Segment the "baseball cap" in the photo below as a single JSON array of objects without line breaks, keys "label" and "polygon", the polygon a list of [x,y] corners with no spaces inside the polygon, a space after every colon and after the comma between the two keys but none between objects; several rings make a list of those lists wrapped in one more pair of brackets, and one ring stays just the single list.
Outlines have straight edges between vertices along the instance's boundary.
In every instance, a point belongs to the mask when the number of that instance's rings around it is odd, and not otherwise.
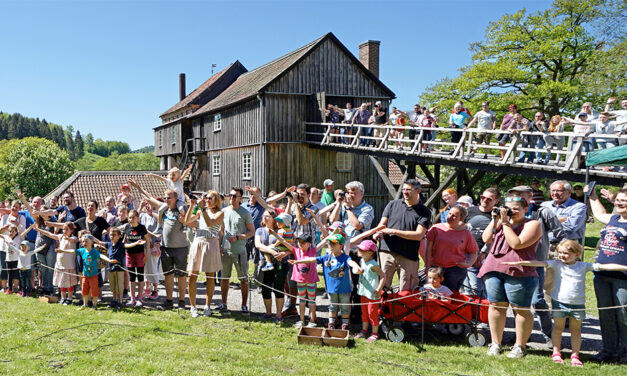
[{"label": "baseball cap", "polygon": [[286,213],[282,213],[273,219],[287,225],[291,225],[292,221],[292,216],[289,214]]},{"label": "baseball cap", "polygon": [[334,243],[345,244],[345,239],[342,235],[338,234],[334,234],[336,235],[332,235],[329,239],[330,242]]},{"label": "baseball cap", "polygon": [[311,235],[304,233],[301,234],[297,236],[296,237],[297,240],[301,240],[305,242],[311,243],[312,242],[312,238]]},{"label": "baseball cap", "polygon": [[324,179],[323,186],[329,186],[334,184],[334,181],[330,179],[326,179],[325,181]]},{"label": "baseball cap", "polygon": [[587,113],[583,112],[581,113],[580,114],[579,112],[578,117],[584,116],[587,117],[588,115]]},{"label": "baseball cap", "polygon": [[20,243],[22,245],[30,246],[28,241],[25,240]]},{"label": "baseball cap", "polygon": [[364,240],[357,245],[357,248],[363,251],[377,252],[377,247],[375,243],[371,240]]},{"label": "baseball cap", "polygon": [[522,185],[521,186],[517,186],[512,188],[507,191],[508,193],[515,192],[526,192],[530,193],[534,191],[533,190],[530,186]]}]

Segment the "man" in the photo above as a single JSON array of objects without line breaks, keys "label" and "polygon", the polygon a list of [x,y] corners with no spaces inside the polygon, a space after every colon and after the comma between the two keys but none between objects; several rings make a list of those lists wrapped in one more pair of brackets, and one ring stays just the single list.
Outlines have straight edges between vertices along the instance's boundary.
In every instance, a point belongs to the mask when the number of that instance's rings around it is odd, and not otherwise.
[{"label": "man", "polygon": [[36,215],[41,215],[48,216],[57,215],[58,221],[62,223],[69,222],[74,222],[80,218],[86,217],[86,213],[84,209],[77,205],[73,192],[67,191],[62,195],[62,200],[64,205],[59,206],[55,209],[52,209],[40,211],[34,211],[33,214]]},{"label": "man", "polygon": [[249,211],[241,206],[241,202],[243,194],[243,190],[238,187],[232,187],[229,195],[230,205],[223,209],[224,217],[224,238],[227,240],[222,242],[223,249],[222,262],[222,279],[220,283],[222,301],[217,308],[218,311],[226,311],[229,287],[229,280],[231,276],[233,266],[235,267],[240,283],[240,288],[242,300],[241,310],[244,314],[249,313],[247,305],[249,289],[247,277],[248,269],[246,246],[246,240],[254,236],[255,230],[253,219]]},{"label": "man", "polygon": [[[359,110],[357,110],[353,116],[351,123],[351,131],[350,134],[357,134],[358,131],[362,136],[370,136],[369,132],[372,128],[363,127],[356,131],[352,127],[355,124],[360,124],[367,125],[369,119],[371,115],[370,111],[367,109],[368,105],[367,103],[362,103]],[[367,140],[362,139],[360,142],[360,146],[364,146]]]},{"label": "man", "polygon": [[[356,111],[356,109],[352,107],[352,103],[346,103],[346,108],[342,109],[339,115],[343,117],[342,124],[350,124],[352,123],[352,119]],[[340,133],[342,134],[346,134],[347,127],[340,127]],[[343,137],[342,136],[341,141],[343,144],[347,144],[350,141]]]},{"label": "man", "polygon": [[[489,109],[489,101],[484,101],[481,106],[482,110],[478,111],[465,129],[472,127],[477,122],[477,130],[483,131],[475,134],[473,138],[474,142],[476,142],[477,146],[481,144],[489,145],[490,143],[492,134],[485,132],[495,129],[495,125],[496,117],[495,112]],[[483,159],[487,159],[488,149],[484,147],[484,155]],[[472,149],[472,154],[478,151],[478,146]]]},{"label": "man", "polygon": [[379,225],[387,225],[385,229],[375,234],[376,241],[382,238],[380,256],[381,266],[385,275],[386,287],[390,288],[395,270],[400,269],[400,290],[412,290],[417,287],[418,258],[420,243],[431,224],[431,213],[429,209],[419,202],[421,187],[420,183],[415,179],[408,179],[402,186],[403,199],[390,201],[385,208]]},{"label": "man", "polygon": [[545,197],[543,192],[540,189],[540,183],[539,181],[534,179],[531,186],[532,190],[532,195],[531,202],[536,203],[534,204],[540,205],[545,201]]},{"label": "man", "polygon": [[311,203],[314,208],[318,211],[325,207],[326,206],[321,200],[322,193],[321,190],[315,187],[311,187],[310,190],[310,194],[309,198]]},{"label": "man", "polygon": [[[339,126],[336,124],[340,123],[340,114],[342,113],[339,108],[329,103],[326,110],[324,110],[325,118],[325,122],[332,123],[330,132],[332,135],[339,134]],[[337,137],[331,137],[331,142],[335,143],[341,140]],[[324,109],[320,108],[321,112]]]},{"label": "man", "polygon": [[[550,187],[550,195],[553,200],[544,202],[541,206],[549,208],[557,217],[562,225],[564,233],[564,239],[581,241],[585,232],[585,224],[587,217],[587,209],[585,205],[570,197],[572,189],[571,185],[567,181],[559,180],[552,183]],[[552,260],[557,256],[552,246],[549,255]],[[553,244],[555,241],[551,235],[549,235],[549,239]]]},{"label": "man", "polygon": [[[408,117],[408,119],[409,125],[413,127],[420,126],[420,122],[419,121],[422,114],[421,108],[419,104],[415,104],[412,111],[405,112]],[[410,139],[414,140],[419,133],[415,129],[411,128],[409,132],[409,139]]]},{"label": "man", "polygon": [[321,201],[325,206],[327,206],[331,204],[335,201],[334,194],[334,181],[330,179],[326,179],[323,183],[324,190],[322,194]]},{"label": "man", "polygon": [[468,209],[468,214],[466,218],[467,227],[471,232],[480,250],[474,265],[467,269],[467,281],[466,286],[470,286],[472,294],[481,296],[485,288],[483,282],[477,275],[484,259],[487,255],[489,250],[489,245],[484,242],[482,238],[483,232],[492,220],[492,210],[499,203],[500,194],[498,190],[494,188],[487,188],[480,197],[480,202],[478,206],[473,206]]},{"label": "man", "polygon": [[173,309],[174,276],[177,275],[177,282],[179,297],[178,308],[185,309],[186,280],[187,260],[189,251],[188,246],[187,237],[184,230],[184,221],[185,213],[181,212],[177,206],[178,194],[173,190],[169,189],[165,190],[165,203],[161,202],[149,194],[133,180],[129,180],[129,184],[136,188],[140,193],[146,197],[146,201],[156,210],[158,210],[158,218],[159,224],[163,226],[161,249],[161,256],[160,258],[165,278],[166,300],[163,309]]},{"label": "man", "polygon": [[[562,240],[564,236],[563,228],[561,223],[555,215],[553,211],[546,207],[541,206],[531,201],[533,196],[533,189],[528,186],[518,186],[508,190],[508,196],[517,196],[521,197],[530,203],[526,218],[540,221],[542,228],[542,237],[536,250],[536,260],[541,261],[546,261],[548,256],[550,245],[549,240],[549,236],[552,238],[551,243],[556,246]],[[534,294],[533,303],[544,338],[547,344],[551,343],[550,339],[552,328],[552,323],[550,314],[548,311],[548,305],[544,298],[545,267],[538,267],[536,270],[539,276],[538,281]]]},{"label": "man", "polygon": [[112,196],[108,196],[105,200],[105,205],[106,207],[102,209],[102,215],[109,224],[113,224],[113,222],[117,219],[118,211],[115,205],[115,200]]},{"label": "man", "polygon": [[[363,184],[358,181],[352,181],[345,186],[346,190],[344,197],[338,196],[337,204],[334,209],[331,215],[331,222],[342,221],[346,235],[345,252],[349,254],[352,260],[359,264],[360,260],[355,249],[350,249],[350,239],[369,229],[374,219],[374,208],[363,200],[365,190]],[[352,273],[351,277],[354,287],[351,296],[351,302],[356,303],[360,303],[361,299],[357,292],[357,287],[359,279],[359,274]],[[361,322],[361,306],[355,305],[351,311],[351,323],[357,323]]]}]

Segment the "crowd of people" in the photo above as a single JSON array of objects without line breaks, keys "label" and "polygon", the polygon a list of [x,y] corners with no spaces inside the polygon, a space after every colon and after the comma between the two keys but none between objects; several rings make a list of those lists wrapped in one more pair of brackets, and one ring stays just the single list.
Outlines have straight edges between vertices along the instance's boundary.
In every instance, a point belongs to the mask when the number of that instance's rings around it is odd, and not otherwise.
[{"label": "crowd of people", "polygon": [[[550,200],[546,200],[538,182],[508,189],[504,198],[496,187],[485,188],[476,202],[470,197],[458,197],[454,189],[443,191],[444,209],[433,212],[420,201],[421,185],[416,179],[406,180],[401,187],[402,198],[388,202],[377,225],[373,207],[366,202],[364,184],[354,180],[339,190],[331,179],[324,180],[322,190],[303,183],[263,197],[257,187],[233,187],[226,198],[211,190],[198,196],[183,193],[181,171],[175,168],[168,173],[163,197],[153,197],[132,179],[117,198],[107,197],[105,209],[92,199],[83,210],[71,192],[64,192],[61,204],[35,197],[28,200],[18,191],[19,199],[0,209],[2,216],[0,232],[0,286],[6,294],[29,296],[36,281],[44,294],[58,294],[63,305],[71,304],[80,277],[81,309],[95,308],[107,281],[112,295],[110,308],[142,307],[144,299],[159,299],[158,284],[166,285],[162,309],[173,309],[175,282],[178,288],[178,308],[189,308],[191,317],[211,316],[214,311],[227,312],[231,276],[234,268],[241,292],[241,312],[247,313],[251,278],[260,287],[265,311],[261,319],[280,322],[287,316],[299,316],[295,326],[320,326],[316,313],[317,290],[322,278],[329,309],[328,328],[351,329],[351,323],[362,325],[354,337],[373,342],[379,338],[379,305],[383,291],[391,288],[396,274],[400,291],[424,290],[429,298],[445,299],[455,292],[483,296],[489,300],[488,320],[491,339],[487,355],[501,354],[507,307],[515,313],[516,339],[507,356],[511,358],[524,357],[534,323],[534,310],[547,341],[553,345],[552,361],[562,364],[561,337],[568,319],[572,349],[570,364],[583,367],[579,354],[581,343],[581,325],[585,315],[585,273],[593,272],[604,349],[596,356],[599,361],[627,361],[627,190],[601,192],[614,206],[615,214],[609,214],[593,189],[585,188],[595,218],[606,225],[601,232],[600,251],[594,264],[582,262],[582,243],[589,209],[577,200],[568,181],[555,181],[549,186]],[[207,276],[204,308],[197,305],[197,283],[200,272]],[[216,280],[220,283],[221,301],[212,307]],[[131,186],[143,197],[131,196]],[[248,273],[254,264],[254,276]]]},{"label": "crowd of people", "polygon": [[[607,100],[604,110],[600,113],[593,109],[593,105],[589,102],[584,103],[580,111],[571,118],[558,114],[546,114],[540,111],[535,113],[533,119],[528,119],[520,113],[517,104],[510,104],[499,125],[496,113],[490,109],[490,103],[486,101],[482,102],[481,109],[473,115],[460,100],[456,103],[447,120],[451,143],[458,143],[466,130],[470,129],[476,124],[473,140],[472,156],[479,151],[482,145],[490,145],[493,134],[485,131],[499,130],[504,132],[494,135],[499,146],[503,147],[515,137],[520,138],[520,146],[524,148],[536,148],[536,151],[521,151],[517,157],[518,162],[549,164],[554,152],[555,164],[560,163],[562,153],[555,153],[556,149],[562,152],[567,141],[563,134],[565,126],[572,126],[572,130],[575,134],[582,135],[582,151],[587,152],[597,149],[610,148],[627,143],[624,139],[600,137],[604,135],[619,136],[627,134],[627,97],[621,101],[621,109],[614,110],[610,108],[617,99],[612,97]],[[363,103],[357,110],[348,102],[344,108],[329,104],[324,111],[325,121],[331,123],[331,142],[350,143],[350,138],[340,136],[360,134],[360,146],[379,146],[385,130],[371,126],[392,125],[403,126],[391,130],[388,140],[398,149],[403,149],[403,141],[416,140],[420,132],[412,127],[438,128],[437,106],[429,109],[416,103],[413,110],[404,112],[393,106],[389,112],[383,107],[381,102],[376,102],[370,111],[371,103]],[[436,137],[436,131],[424,131],[422,141],[433,141]],[[422,147],[422,151],[433,151],[433,144],[426,143]],[[485,146],[483,158],[487,159],[490,150]],[[499,149],[501,158],[505,157],[506,149]],[[577,139],[574,139],[570,148],[576,147]],[[522,132],[531,132],[536,134],[519,135]],[[359,129],[354,125],[362,125]]]}]

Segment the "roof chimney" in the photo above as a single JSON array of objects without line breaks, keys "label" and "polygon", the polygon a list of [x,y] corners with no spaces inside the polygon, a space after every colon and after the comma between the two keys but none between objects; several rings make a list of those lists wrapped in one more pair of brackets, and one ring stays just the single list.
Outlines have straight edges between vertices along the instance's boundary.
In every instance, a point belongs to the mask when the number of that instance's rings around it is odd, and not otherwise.
[{"label": "roof chimney", "polygon": [[369,40],[364,42],[359,45],[359,59],[362,64],[378,78],[379,76],[379,59],[380,41]]},{"label": "roof chimney", "polygon": [[186,84],[185,73],[180,73],[179,76],[179,94],[180,100],[183,100],[186,96]]}]

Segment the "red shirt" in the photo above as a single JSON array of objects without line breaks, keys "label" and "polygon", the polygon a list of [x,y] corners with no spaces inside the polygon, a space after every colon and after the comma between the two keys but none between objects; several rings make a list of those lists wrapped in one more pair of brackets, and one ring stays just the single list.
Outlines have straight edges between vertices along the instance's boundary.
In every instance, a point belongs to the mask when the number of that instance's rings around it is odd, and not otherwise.
[{"label": "red shirt", "polygon": [[478,253],[479,248],[471,232],[467,229],[457,230],[450,229],[446,223],[440,223],[432,226],[427,233],[427,238],[430,243],[433,243],[431,265],[445,268],[452,267],[462,263],[466,263],[468,254]]}]

